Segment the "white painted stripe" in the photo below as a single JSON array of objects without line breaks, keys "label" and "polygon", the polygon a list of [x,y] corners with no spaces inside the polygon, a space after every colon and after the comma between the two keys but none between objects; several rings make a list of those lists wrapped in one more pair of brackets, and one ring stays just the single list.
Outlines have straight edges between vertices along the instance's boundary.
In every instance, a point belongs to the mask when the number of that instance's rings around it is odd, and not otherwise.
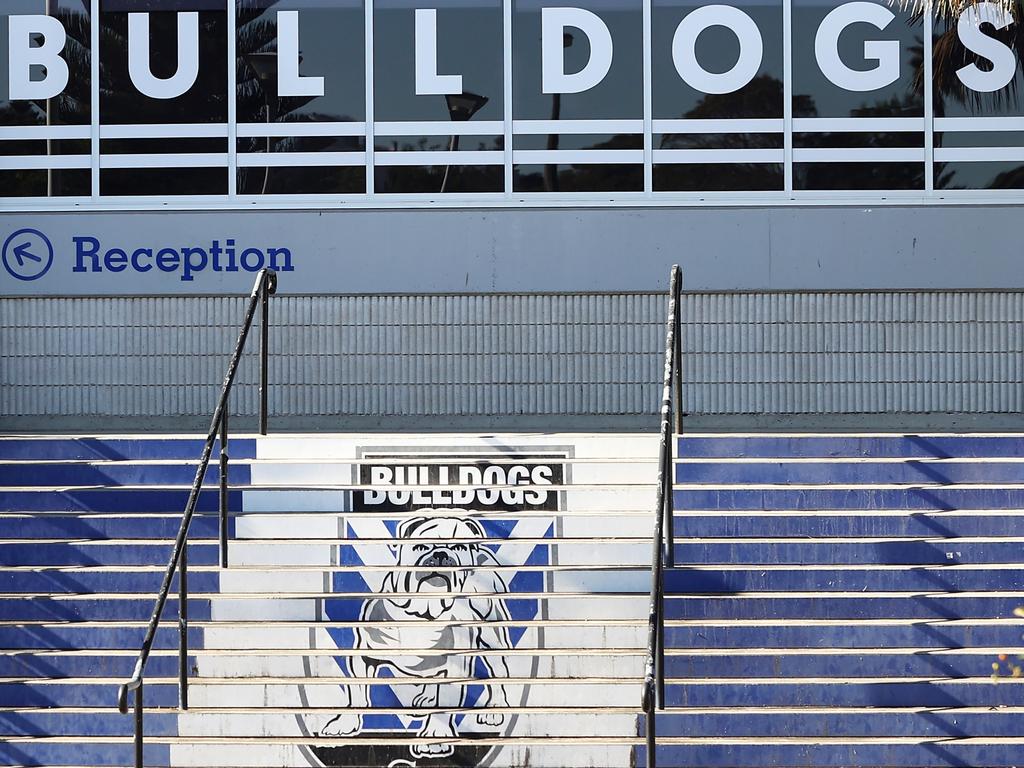
[{"label": "white painted stripe", "polygon": [[239,138],[257,138],[272,137],[283,138],[290,137],[349,136],[362,137],[365,132],[365,122],[287,122],[283,123],[238,123],[237,134]]},{"label": "white painted stripe", "polygon": [[503,135],[504,125],[503,121],[379,121],[374,123],[374,129],[376,137],[387,136],[498,136]]},{"label": "white painted stripe", "polygon": [[89,125],[79,126],[67,126],[61,125],[55,126],[33,125],[31,126],[0,126],[0,140],[43,140],[47,139],[70,140],[81,140],[90,139],[91,129]]},{"label": "white painted stripe", "polygon": [[1019,116],[1013,117],[996,117],[936,117],[934,123],[936,131],[981,132],[1024,131],[1024,117]]},{"label": "white painted stripe", "polygon": [[226,138],[228,134],[228,126],[224,124],[202,124],[127,124],[123,125],[105,124],[100,125],[100,139],[149,139],[160,138],[164,139],[197,138]]},{"label": "white painted stripe", "polygon": [[404,166],[449,165],[453,166],[474,165],[504,165],[504,153],[500,151],[477,150],[459,151],[437,150],[439,151],[377,151],[374,156],[376,166]]},{"label": "white painted stripe", "polygon": [[713,164],[744,163],[782,163],[784,158],[784,149],[780,147],[765,149],[657,149],[653,151],[654,163],[659,164],[682,164],[709,163]]},{"label": "white painted stripe", "polygon": [[935,161],[953,162],[959,161],[975,162],[979,161],[1002,162],[1024,162],[1024,147],[935,147]]},{"label": "white painted stripe", "polygon": [[0,157],[0,170],[25,170],[48,169],[87,169],[91,167],[91,156],[87,155],[5,155]]},{"label": "white painted stripe", "polygon": [[784,128],[784,121],[780,119],[664,119],[653,121],[653,133],[695,134],[734,134],[757,133],[782,133]]}]

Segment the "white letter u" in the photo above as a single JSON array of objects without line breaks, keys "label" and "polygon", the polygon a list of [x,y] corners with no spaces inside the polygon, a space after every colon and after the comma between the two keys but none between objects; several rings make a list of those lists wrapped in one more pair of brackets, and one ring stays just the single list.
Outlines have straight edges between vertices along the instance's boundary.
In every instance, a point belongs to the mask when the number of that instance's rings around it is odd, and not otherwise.
[{"label": "white letter u", "polygon": [[140,93],[155,99],[173,99],[186,93],[195,83],[199,73],[199,12],[177,12],[177,40],[178,60],[175,75],[165,79],[154,77],[150,67],[150,13],[129,13],[128,42],[129,46],[128,59],[129,77]]}]

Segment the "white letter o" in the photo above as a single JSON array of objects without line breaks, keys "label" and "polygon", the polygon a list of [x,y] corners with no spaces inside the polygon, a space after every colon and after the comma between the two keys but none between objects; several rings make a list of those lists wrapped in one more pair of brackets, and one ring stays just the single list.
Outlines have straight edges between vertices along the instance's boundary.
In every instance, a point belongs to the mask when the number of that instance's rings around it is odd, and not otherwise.
[{"label": "white letter o", "polygon": [[[735,7],[723,5],[707,5],[696,9],[682,19],[675,32],[672,44],[672,56],[675,67],[683,81],[700,92],[711,94],[725,94],[738,91],[753,79],[760,68],[763,56],[763,42],[757,25],[746,13]],[[740,50],[738,60],[731,69],[722,73],[709,72],[700,65],[696,58],[695,47],[697,39],[702,32],[712,26],[722,26],[728,28],[736,35]]]}]

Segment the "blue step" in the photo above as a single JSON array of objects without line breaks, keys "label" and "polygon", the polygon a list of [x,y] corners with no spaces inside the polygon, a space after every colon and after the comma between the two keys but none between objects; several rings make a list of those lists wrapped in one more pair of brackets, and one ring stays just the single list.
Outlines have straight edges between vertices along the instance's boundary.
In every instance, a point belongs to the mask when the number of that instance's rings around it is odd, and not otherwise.
[{"label": "blue step", "polygon": [[674,510],[753,510],[809,511],[826,510],[931,510],[935,511],[972,510],[1024,510],[1024,489],[943,487],[891,489],[837,488],[819,488],[797,489],[783,487],[776,489],[731,489],[723,488],[675,489],[673,496]]},{"label": "blue step", "polygon": [[[107,677],[128,679],[133,673],[137,655],[133,648],[131,655],[111,655],[103,651],[88,655],[61,655],[46,653],[21,653],[0,655],[0,677],[45,677],[56,678],[79,677]],[[178,673],[178,656],[151,655],[147,663],[146,675],[160,677],[175,677]],[[189,664],[195,664],[193,656]]]},{"label": "blue step", "polygon": [[787,591],[940,592],[989,591],[996,585],[1003,591],[1024,591],[1024,568],[995,568],[915,567],[882,570],[873,568],[853,570],[817,569],[799,567],[765,570],[752,566],[748,569],[715,570],[713,566],[700,570],[680,566],[665,571],[665,590],[667,594]]},{"label": "blue step", "polygon": [[[940,739],[932,743],[914,744],[860,743],[832,744],[827,742],[806,744],[778,743],[744,743],[738,744],[707,742],[695,744],[660,744],[657,748],[656,757],[658,768],[689,768],[696,765],[705,768],[805,768],[812,766],[823,768],[848,768],[852,766],[867,766],[873,768],[1010,768],[1020,765],[1024,746],[1020,742],[1002,743],[969,742],[960,743]],[[636,765],[645,765],[646,747],[638,747],[635,756]]]},{"label": "blue step", "polygon": [[950,649],[980,647],[1017,647],[1021,642],[1021,625],[962,624],[922,621],[910,624],[864,624],[848,623],[795,625],[688,625],[678,626],[670,624],[665,627],[666,647],[683,649],[830,648],[864,649],[905,647]]},{"label": "blue step", "polygon": [[1018,434],[1002,436],[917,435],[861,436],[836,434],[823,436],[777,435],[713,436],[685,436],[677,439],[677,452],[680,457],[709,458],[889,458],[927,459],[956,458],[1012,458],[1024,456],[1024,436]]},{"label": "blue step", "polygon": [[666,678],[689,679],[732,678],[749,679],[770,676],[774,678],[830,678],[935,677],[954,678],[977,677],[991,674],[992,655],[969,653],[902,652],[897,649],[886,653],[788,653],[784,652],[752,654],[706,654],[666,655],[665,660]]},{"label": "blue step", "polygon": [[[27,487],[103,486],[107,487],[149,485],[167,485],[190,486],[194,483],[197,466],[183,463],[172,464],[102,464],[69,463],[65,464],[0,464],[0,486]],[[229,467],[228,478],[231,485],[249,485],[251,476],[250,465],[238,463]],[[204,477],[204,484],[213,485],[219,484],[219,465],[212,460]]]},{"label": "blue step", "polygon": [[[188,489],[101,489],[47,490],[0,490],[0,510],[19,512],[45,512],[50,511],[73,512],[128,512],[132,513],[157,512],[183,512],[189,493]],[[206,488],[200,492],[197,504],[197,512],[213,512],[219,509],[219,493],[216,488]],[[229,509],[236,511],[242,508],[242,491],[229,491]]]},{"label": "blue step", "polygon": [[718,515],[675,513],[674,532],[676,539],[690,537],[721,538],[736,537],[815,538],[948,537],[1024,536],[1024,515],[994,514],[989,515],[975,514],[967,515],[944,512],[914,512],[889,515],[861,515],[787,514],[782,511],[765,514]]},{"label": "blue step", "polygon": [[776,681],[766,684],[753,683],[749,680],[728,683],[719,681],[709,682],[675,683],[670,681],[666,686],[666,705],[672,707],[949,707],[1024,706],[1024,685],[1013,683],[999,685],[985,679],[979,682],[937,680],[924,682],[905,681],[887,682],[863,682],[852,680],[818,683]]},{"label": "blue step", "polygon": [[[205,440],[195,438],[127,438],[77,437],[73,438],[0,438],[0,460],[102,460],[117,461],[140,460],[195,460],[200,457]],[[232,458],[243,459],[255,458],[256,439],[240,437],[236,439],[229,439],[229,454]],[[219,442],[214,443],[214,453],[219,452]]]},{"label": "blue step", "polygon": [[[106,566],[125,565],[167,565],[172,551],[172,542],[148,543],[141,542],[121,545],[85,542],[79,543],[38,543],[30,545],[0,542],[0,565],[13,566],[79,566],[102,565]],[[188,544],[189,565],[213,565],[219,563],[219,550],[217,544],[196,542]]]},{"label": "blue step", "polygon": [[[88,766],[117,768],[134,765],[134,747],[129,739],[122,743],[86,743],[71,745],[64,743],[30,742],[0,743],[0,765],[25,767],[64,766]],[[143,762],[147,768],[166,768],[170,766],[170,749],[168,745],[148,743],[144,745]]]},{"label": "blue step", "polygon": [[[134,717],[117,712],[45,711],[24,710],[11,712],[0,712],[0,736],[132,736],[134,732]],[[144,719],[146,737],[175,736],[178,731],[177,715],[169,713],[146,713]]]},{"label": "blue step", "polygon": [[[149,621],[155,602],[155,598],[102,599],[98,598],[90,599],[58,600],[42,597],[34,597],[30,599],[0,599],[0,621]],[[210,600],[200,597],[191,597],[188,601],[189,616],[190,620],[208,620],[210,616]],[[177,599],[172,595],[165,604],[164,617],[178,616]]]},{"label": "blue step", "polygon": [[[121,627],[99,627],[83,624],[56,624],[19,626],[0,626],[0,648],[13,650],[30,649],[74,650],[78,649],[95,650],[109,649],[116,650],[141,648],[145,632],[145,626]],[[176,615],[164,615],[164,623],[157,631],[154,642],[154,649],[178,649],[178,632]],[[190,648],[203,648],[203,630],[192,626],[189,630],[188,640]]]},{"label": "blue step", "polygon": [[[734,711],[664,712],[657,715],[656,725],[659,733],[692,736],[718,735],[723,738],[776,737],[782,733],[795,738],[879,737],[962,738],[982,734],[992,737],[1015,737],[1020,735],[1020,716],[1018,712],[948,710],[939,708],[934,710],[894,712],[890,711],[774,711],[760,712],[748,709]],[[644,733],[644,720],[641,716],[639,734]]]},{"label": "blue step", "polygon": [[[917,595],[902,597],[857,596],[851,597],[816,596],[792,597],[713,597],[709,596],[666,598],[664,605],[665,617],[670,620],[707,619],[751,620],[756,619],[839,619],[862,620],[899,618],[904,619],[953,619],[1013,618],[1014,609],[1024,604],[1024,598],[1019,596],[939,597],[932,595]],[[0,617],[4,611],[3,601],[0,601]]]},{"label": "blue step", "polygon": [[[119,682],[97,682],[91,681],[83,683],[69,682],[29,681],[0,683],[0,707],[107,707],[116,706]],[[151,682],[148,678],[144,685],[144,706],[149,707],[176,707],[178,703],[178,686],[176,678],[173,682]]]},{"label": "blue step", "polygon": [[1020,541],[970,541],[948,538],[937,542],[921,541],[902,541],[852,542],[823,540],[800,541],[783,539],[772,541],[729,542],[678,541],[674,547],[676,564],[726,564],[799,565],[822,564],[835,565],[848,564],[905,565],[982,564],[1012,563],[1020,559],[1024,544]]},{"label": "blue step", "polygon": [[846,485],[869,484],[950,484],[963,483],[986,484],[1024,484],[1024,462],[951,462],[907,461],[903,462],[804,463],[772,462],[743,463],[723,462],[680,463],[675,466],[675,483],[740,484],[823,484]]},{"label": "blue step", "polygon": [[[0,518],[6,538],[31,539],[89,539],[94,540],[117,539],[174,539],[180,528],[182,509],[178,513],[165,516],[147,515],[128,517],[66,515],[57,513],[29,516],[6,515]],[[216,538],[219,534],[219,518],[211,513],[194,516],[189,530],[189,541],[201,538]],[[233,536],[235,517],[229,517],[229,535]]]},{"label": "blue step", "polygon": [[[163,573],[158,571],[144,572],[131,572],[47,569],[36,571],[0,571],[0,593],[56,593],[79,594],[106,593],[140,593],[155,596],[162,584]],[[219,573],[205,571],[189,573],[189,594],[219,592]],[[177,591],[177,575],[172,581],[171,592]]]}]

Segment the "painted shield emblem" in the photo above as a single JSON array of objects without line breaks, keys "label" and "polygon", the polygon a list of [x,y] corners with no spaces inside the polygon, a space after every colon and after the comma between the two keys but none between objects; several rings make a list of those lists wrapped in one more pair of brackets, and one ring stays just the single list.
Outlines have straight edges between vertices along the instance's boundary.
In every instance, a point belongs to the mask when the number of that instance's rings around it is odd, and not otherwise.
[{"label": "painted shield emblem", "polygon": [[306,753],[327,768],[381,766],[406,768],[490,765],[498,754],[493,740],[515,733],[516,709],[527,707],[538,660],[529,650],[543,648],[544,595],[549,589],[546,567],[556,560],[552,549],[562,494],[546,487],[565,483],[565,451],[468,453],[443,449],[385,452],[365,449],[357,469],[359,484],[376,488],[354,494],[351,513],[344,517],[329,583],[333,596],[323,600],[322,615],[329,639],[338,650],[338,711],[323,718],[319,726],[304,729],[314,737]]}]

